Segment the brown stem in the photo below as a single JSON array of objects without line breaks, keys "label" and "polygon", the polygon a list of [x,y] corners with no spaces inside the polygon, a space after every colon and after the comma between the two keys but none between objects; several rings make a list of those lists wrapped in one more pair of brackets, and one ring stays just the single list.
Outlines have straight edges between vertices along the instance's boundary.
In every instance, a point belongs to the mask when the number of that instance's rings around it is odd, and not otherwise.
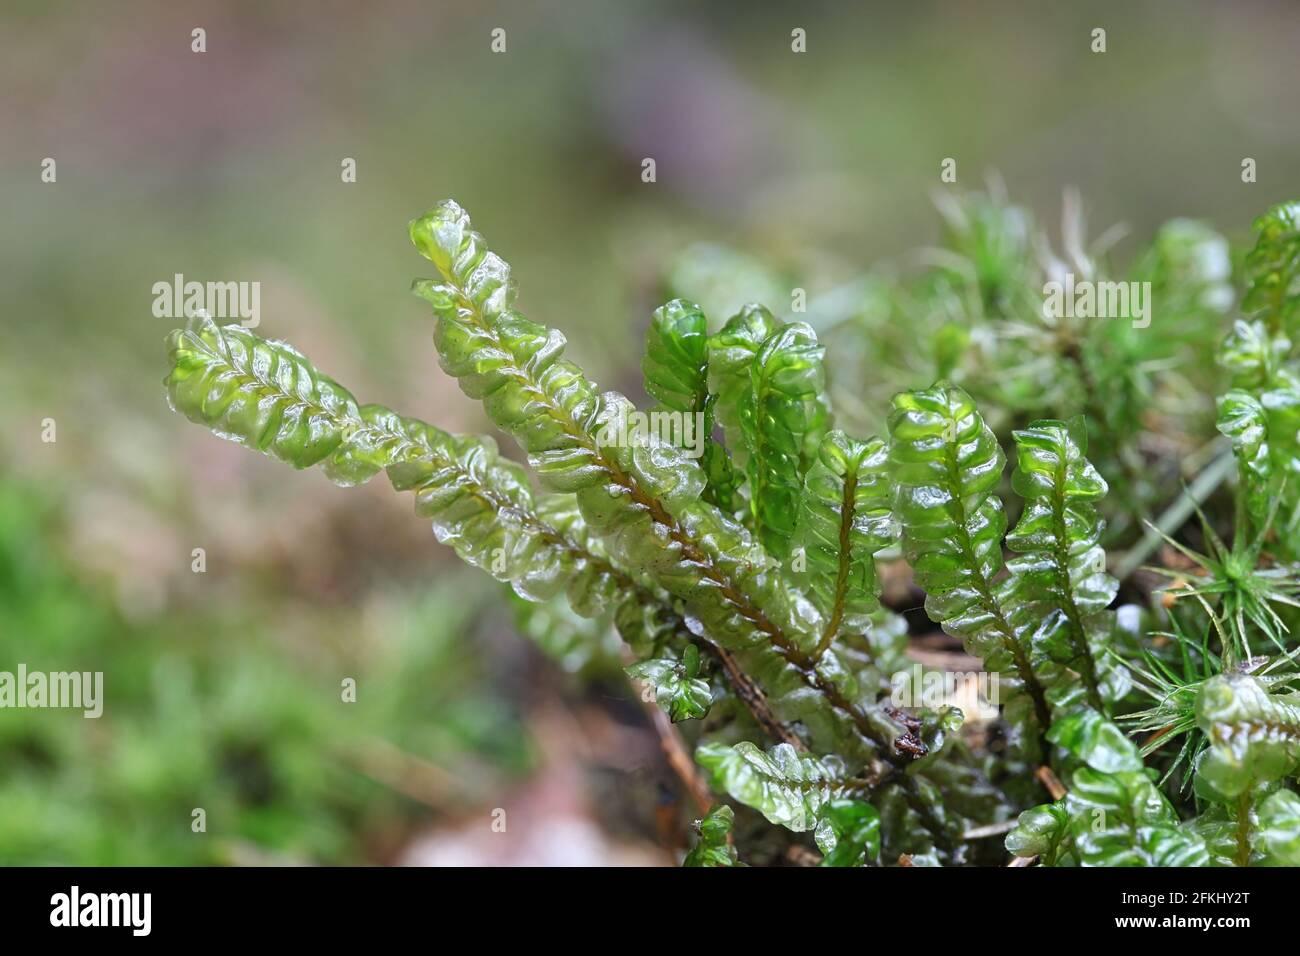
[{"label": "brown stem", "polygon": [[1049,766],[1043,764],[1034,772],[1037,778],[1048,791],[1054,801],[1059,800],[1067,794],[1067,790]]},{"label": "brown stem", "polygon": [[813,653],[813,660],[818,661],[831,646],[843,618],[851,559],[851,540],[852,524],[855,513],[855,501],[858,473],[854,470],[846,475],[842,494],[838,546],[838,565],[836,583],[830,618],[826,624],[819,642]]},{"label": "brown stem", "polygon": [[715,802],[712,793],[697,771],[696,765],[687,750],[680,734],[667,715],[658,705],[652,702],[643,702],[647,711],[668,765],[678,777],[701,815],[706,815]]}]

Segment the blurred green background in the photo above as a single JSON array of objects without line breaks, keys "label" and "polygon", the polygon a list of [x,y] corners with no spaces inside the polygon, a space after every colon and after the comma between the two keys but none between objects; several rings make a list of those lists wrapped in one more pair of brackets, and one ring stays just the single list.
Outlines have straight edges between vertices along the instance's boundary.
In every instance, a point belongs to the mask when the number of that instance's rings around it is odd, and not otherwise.
[{"label": "blurred green background", "polygon": [[[406,239],[405,223],[439,198],[455,197],[516,271],[524,311],[567,332],[571,354],[601,383],[637,395],[640,336],[680,250],[702,240],[745,251],[818,295],[935,239],[940,161],[956,158],[959,186],[979,189],[993,172],[1051,228],[1065,186],[1080,187],[1091,223],[1129,225],[1120,260],[1171,216],[1201,217],[1233,237],[1300,183],[1300,5],[1280,2],[944,3],[593,3],[13,3],[0,12],[0,284],[5,299],[0,367],[0,669],[103,670],[107,704],[99,721],[58,710],[0,710],[0,864],[671,862],[656,831],[665,767],[637,704],[616,677],[583,684],[515,635],[499,589],[457,563],[382,480],[350,492],[218,440],[168,411],[161,386],[168,321],[152,315],[153,283],[173,277],[261,282],[261,334],[292,341],[357,395],[460,430],[482,429],[482,415],[436,367],[427,308],[406,293],[411,278],[429,273]],[[789,291],[760,274],[744,287],[711,290],[714,309]],[[496,808],[510,812],[509,838],[489,828]],[[1258,161],[1258,183],[1241,183],[1242,157]],[[1107,52],[1090,52],[1092,28],[1107,29]],[[357,703],[340,701],[343,678],[358,681]],[[807,53],[790,52],[794,27],[807,30]],[[656,159],[657,183],[641,182],[642,158]],[[207,30],[207,53],[191,52],[193,28]],[[44,158],[57,160],[57,183],[40,181]],[[506,53],[489,50],[494,27],[506,29]],[[192,809],[206,810],[207,832],[191,832]],[[206,573],[190,570],[194,547],[206,549]],[[356,159],[357,182],[341,182],[343,159]],[[56,420],[57,441],[41,442],[44,419]]]}]

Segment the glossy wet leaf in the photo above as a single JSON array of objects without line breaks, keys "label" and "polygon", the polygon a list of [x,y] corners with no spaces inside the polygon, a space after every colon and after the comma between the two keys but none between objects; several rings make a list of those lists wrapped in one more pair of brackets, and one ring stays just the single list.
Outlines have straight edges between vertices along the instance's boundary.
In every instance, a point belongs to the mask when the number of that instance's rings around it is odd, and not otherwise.
[{"label": "glossy wet leaf", "polygon": [[1069,816],[1064,803],[1054,803],[1034,807],[1021,813],[1017,819],[1016,827],[1010,831],[1005,839],[1005,847],[1013,856],[1028,857],[1041,857],[1043,865],[1053,865],[1059,858],[1061,846],[1069,838]]},{"label": "glossy wet leaf", "polygon": [[[1214,384],[1202,373],[1168,389],[1169,341],[1195,352],[1230,309],[1229,258],[1221,237],[1198,223],[1170,223],[1133,273],[1150,282],[1159,335],[1118,323],[1044,323],[1041,276],[1028,216],[994,200],[946,203],[948,257],[916,279],[874,280],[853,292],[855,313],[839,321],[822,301],[808,316],[821,333],[870,331],[858,376],[835,382],[854,419],[876,421],[890,361],[908,382],[950,372],[986,402],[987,422],[966,390],[944,383],[894,398],[887,443],[831,430],[824,347],[810,327],[748,305],[713,336],[697,306],[674,299],[652,315],[642,370],[654,407],[642,411],[617,392],[602,392],[565,356],[565,336],[518,313],[512,272],[451,202],[410,223],[410,237],[437,273],[414,288],[432,307],[439,362],[525,452],[543,491],[487,437],[453,435],[378,405],[364,405],[290,346],[208,321],[172,334],[167,392],[174,409],[223,436],[352,486],[383,472],[432,523],[438,539],[528,601],[517,624],[567,669],[630,664],[674,720],[706,718],[684,730],[714,788],[792,830],[812,831],[828,865],[988,863],[997,843],[962,839],[963,830],[1020,816],[1005,845],[1048,866],[1296,864],[1300,709],[1290,660],[1300,536],[1300,378],[1292,348],[1297,314],[1297,205],[1278,206],[1259,221],[1242,313],[1217,354],[1229,383],[1217,419],[1237,461],[1238,519],[1230,549],[1215,537],[1233,514],[1226,494],[1201,479],[1224,474],[1222,455],[1197,476],[1185,460],[1188,491],[1206,499],[1205,554],[1191,552],[1184,528],[1169,535],[1190,564],[1162,622],[1147,614],[1120,627],[1102,537],[1132,538],[1142,508],[1171,500],[1144,435]],[[932,617],[999,676],[1003,719],[974,735],[957,708],[892,703],[896,677],[912,668],[906,591],[883,609],[875,559],[893,560],[896,534]],[[736,865],[731,809],[719,806],[703,819],[687,865]],[[1003,453],[994,432],[1014,439],[1017,526],[1006,534]],[[1034,767],[1049,762],[1068,790],[1062,801],[1044,806]],[[1090,273],[1101,268],[1070,223],[1074,264]],[[1155,702],[1134,710],[1117,657]],[[1107,716],[1111,708],[1137,733],[1152,767]],[[1065,419],[1083,408],[1091,422],[1093,467],[1081,419]],[[1155,780],[1175,768],[1188,786]],[[728,441],[713,441],[714,415]]]},{"label": "glossy wet leaf", "polygon": [[702,718],[707,714],[712,700],[710,685],[699,677],[699,651],[694,645],[687,645],[682,659],[651,659],[626,667],[627,674],[634,679],[646,682],[655,688],[655,701],[670,717],[673,722]]},{"label": "glossy wet leaf", "polygon": [[828,867],[857,867],[876,864],[880,851],[880,816],[873,806],[860,800],[841,799],[832,801],[823,808],[815,833],[816,842],[824,857],[822,865]]},{"label": "glossy wet leaf", "polygon": [[1263,800],[1258,809],[1258,832],[1257,839],[1264,852],[1266,860],[1270,865],[1285,866],[1300,866],[1300,796],[1289,790],[1278,790]]},{"label": "glossy wet leaf", "polygon": [[797,535],[805,572],[793,576],[809,590],[826,622],[819,645],[823,649],[831,646],[841,631],[861,633],[869,628],[869,617],[879,606],[874,554],[891,543],[895,537],[887,472],[887,447],[880,439],[858,442],[835,429],[822,438],[818,459],[806,473]]},{"label": "glossy wet leaf", "polygon": [[277,456],[300,468],[319,463],[330,477],[344,486],[358,484],[384,470],[396,489],[415,491],[417,512],[431,519],[438,540],[452,547],[462,559],[511,584],[519,595],[538,602],[563,594],[577,613],[587,617],[613,614],[624,637],[635,646],[651,648],[686,626],[669,603],[613,566],[599,545],[592,541],[570,497],[550,496],[535,501],[523,469],[499,456],[492,438],[456,436],[378,405],[359,406],[351,394],[314,367],[302,353],[242,329],[217,326],[209,321],[194,331],[176,331],[169,340],[173,369],[167,380],[169,399],[175,408],[220,435]]},{"label": "glossy wet leaf", "polygon": [[1242,304],[1243,311],[1262,318],[1273,331],[1295,332],[1296,317],[1300,310],[1300,202],[1288,202],[1274,207],[1254,222],[1257,240],[1245,263],[1248,285]]},{"label": "glossy wet leaf", "polygon": [[789,744],[779,744],[766,753],[745,740],[735,745],[707,744],[696,750],[696,760],[707,773],[713,786],[739,802],[758,811],[771,822],[797,832],[811,830],[816,826],[821,809],[843,793],[846,786],[847,772],[842,762],[833,756],[820,759],[800,755]]},{"label": "glossy wet leaf", "polygon": [[1070,673],[1055,690],[1057,699],[1081,696],[1094,708],[1105,710],[1128,691],[1127,672],[1107,656],[1115,618],[1107,609],[1118,591],[1118,581],[1107,573],[1105,552],[1099,544],[1104,526],[1095,505],[1108,491],[1106,482],[1085,457],[1087,436],[1082,416],[1067,422],[1042,420],[1014,433],[1018,459],[1011,486],[1025,501],[1024,511],[1005,543],[1018,555],[1010,560],[1004,603],[1013,608],[1008,616],[1022,643],[1030,641],[1033,660],[1044,659],[1068,669]]},{"label": "glossy wet leaf", "polygon": [[1209,742],[1197,765],[1197,775],[1211,792],[1226,798],[1234,798],[1259,784],[1272,782],[1294,774],[1300,764],[1300,697],[1292,694],[1271,695],[1266,685],[1252,676],[1235,673],[1221,675],[1205,682],[1196,702],[1197,723]]},{"label": "glossy wet leaf", "polygon": [[716,397],[717,416],[724,429],[727,447],[737,465],[743,469],[747,464],[756,432],[756,407],[752,369],[761,346],[782,324],[764,306],[747,305],[729,319],[721,330],[708,339],[708,381],[710,390]]},{"label": "glossy wet leaf", "polygon": [[[877,758],[901,769],[910,758],[893,746],[904,731],[885,706],[862,692],[853,675],[832,654],[817,662],[813,656],[826,622],[814,604],[787,583],[772,557],[746,528],[704,499],[708,476],[683,450],[633,425],[636,409],[618,392],[598,393],[577,367],[562,357],[565,341],[560,333],[527,320],[513,308],[515,292],[508,265],[487,248],[461,207],[446,201],[410,225],[412,241],[437,268],[441,279],[417,281],[413,291],[431,304],[436,319],[434,340],[442,366],[470,396],[480,399],[492,420],[521,444],[541,482],[558,492],[573,491],[585,529],[603,544],[614,566],[634,570],[637,580],[681,603],[688,625],[731,663],[722,665],[737,699],[770,738],[807,743],[814,751],[859,764]],[[821,359],[804,332],[796,330],[789,343],[759,354],[779,325],[765,310],[751,309],[709,341],[709,381],[723,425],[762,436],[757,395],[764,393],[765,422],[788,395],[806,395],[810,363]],[[909,784],[904,796],[921,824],[951,847],[956,824],[940,813],[938,794],[925,795]],[[754,385],[760,367],[772,376],[768,387]]]},{"label": "glossy wet leaf", "polygon": [[1048,740],[1060,747],[1091,768],[1106,773],[1142,771],[1143,761],[1136,746],[1119,727],[1094,710],[1084,709],[1057,719],[1047,734]]},{"label": "glossy wet leaf", "polygon": [[780,560],[788,557],[802,493],[803,477],[831,420],[825,395],[824,350],[810,327],[802,323],[782,323],[760,306],[747,306],[709,340],[709,379],[732,454],[745,470],[753,524],[767,550]]},{"label": "glossy wet leaf", "polygon": [[167,340],[171,370],[165,382],[171,406],[192,421],[210,427],[216,434],[272,455],[298,468],[311,467],[333,453],[351,432],[362,426],[357,402],[348,391],[312,367],[300,352],[283,342],[266,340],[238,326],[220,326],[206,319],[195,329],[175,330]]},{"label": "glossy wet leaf", "polygon": [[1002,548],[1006,519],[1001,500],[993,493],[1002,476],[1005,459],[1001,449],[967,392],[943,382],[930,388],[896,395],[890,419],[890,472],[894,487],[894,515],[901,524],[903,549],[912,566],[917,584],[926,591],[926,611],[951,634],[962,639],[968,652],[983,659],[985,668],[1012,676],[1029,693],[1039,725],[1049,720],[1043,688],[1031,663],[1031,644],[1012,624],[998,596],[997,578],[1003,568]]},{"label": "glossy wet leaf", "polygon": [[705,498],[727,511],[734,510],[736,490],[743,477],[735,473],[725,449],[713,441],[714,399],[708,388],[708,325],[703,311],[692,303],[676,299],[655,310],[645,338],[645,350],[642,367],[646,391],[667,411],[681,417],[683,436],[689,421],[694,446],[707,479]]},{"label": "glossy wet leaf", "polygon": [[734,812],[730,806],[720,805],[711,810],[702,820],[696,821],[695,827],[698,837],[696,844],[687,854],[683,862],[684,867],[731,867],[739,865],[736,850],[729,840],[734,822]]}]

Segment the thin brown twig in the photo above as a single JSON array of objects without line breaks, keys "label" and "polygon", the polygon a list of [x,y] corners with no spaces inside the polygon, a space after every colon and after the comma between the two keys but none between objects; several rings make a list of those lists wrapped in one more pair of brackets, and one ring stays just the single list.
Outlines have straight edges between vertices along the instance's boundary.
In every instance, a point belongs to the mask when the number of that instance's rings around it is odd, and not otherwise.
[{"label": "thin brown twig", "polygon": [[1035,775],[1048,791],[1054,800],[1058,800],[1066,795],[1067,790],[1050,767],[1044,765],[1035,770]]},{"label": "thin brown twig", "polygon": [[969,829],[963,833],[962,839],[968,841],[1004,834],[1015,828],[1017,821],[1013,820],[1008,820]]},{"label": "thin brown twig", "polygon": [[680,734],[667,715],[656,703],[646,701],[638,694],[650,719],[667,762],[682,783],[701,815],[708,813],[715,802],[712,792],[699,774],[696,765],[688,752]]}]

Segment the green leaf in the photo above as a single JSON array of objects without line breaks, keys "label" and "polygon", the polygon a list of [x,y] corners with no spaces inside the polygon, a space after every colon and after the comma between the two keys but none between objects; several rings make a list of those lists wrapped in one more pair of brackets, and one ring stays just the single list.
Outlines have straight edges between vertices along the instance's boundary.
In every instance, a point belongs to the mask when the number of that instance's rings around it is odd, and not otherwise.
[{"label": "green leaf", "polygon": [[1024,813],[1007,840],[1007,848],[1018,855],[1042,854],[1044,865],[1057,865],[1075,859],[1084,866],[1208,866],[1211,857],[1204,837],[1193,828],[1182,826],[1174,810],[1145,769],[1136,746],[1115,725],[1093,710],[1082,710],[1056,720],[1047,738],[1086,764],[1073,771],[1070,787],[1063,801]]},{"label": "green leaf", "polygon": [[1084,709],[1062,717],[1055,721],[1047,735],[1049,741],[1058,745],[1090,767],[1103,773],[1138,772],[1143,769],[1143,761],[1136,745],[1113,723],[1096,711]]},{"label": "green leaf", "polygon": [[1207,680],[1201,688],[1196,705],[1197,724],[1210,742],[1197,763],[1198,779],[1223,799],[1234,798],[1262,783],[1269,783],[1294,774],[1300,761],[1300,698],[1295,695],[1272,695],[1261,681],[1246,674],[1229,673]]},{"label": "green leaf", "polygon": [[1199,835],[1206,845],[1210,860],[1209,865],[1222,867],[1235,866],[1240,851],[1237,821],[1225,804],[1215,802],[1206,805],[1200,815],[1186,822],[1184,826]]},{"label": "green leaf", "polygon": [[[573,491],[587,527],[605,543],[615,564],[634,569],[682,603],[692,630],[727,651],[764,696],[740,695],[766,715],[758,720],[783,740],[798,740],[790,725],[800,724],[812,746],[857,762],[878,755],[901,768],[907,759],[892,749],[900,729],[879,707],[857,703],[854,690],[838,686],[849,674],[815,667],[811,656],[825,622],[804,596],[792,592],[764,549],[740,525],[701,498],[707,482],[698,464],[676,448],[629,426],[632,405],[617,392],[599,394],[576,366],[562,358],[564,336],[527,320],[513,309],[514,289],[508,266],[490,251],[458,205],[447,201],[410,225],[414,245],[438,267],[442,281],[416,281],[414,291],[432,305],[436,320],[434,339],[442,366],[470,396],[481,399],[493,422],[521,442],[541,480],[556,491]],[[773,320],[756,312],[750,316],[760,325]],[[714,349],[710,342],[710,381],[714,372]]]},{"label": "green leaf", "polygon": [[779,329],[764,342],[755,359],[752,372],[755,413],[748,472],[752,507],[762,542],[775,557],[784,560],[789,554],[802,492],[803,478],[830,423],[829,406],[823,395],[825,385],[824,352],[810,326],[794,322]]},{"label": "green leaf", "polygon": [[707,398],[708,338],[707,319],[697,305],[676,298],[654,311],[646,336],[642,367],[646,391],[666,408],[682,412],[702,411]]},{"label": "green leaf", "polygon": [[607,540],[617,561],[643,570],[673,594],[686,600],[711,638],[736,649],[771,642],[797,655],[802,624],[787,595],[755,574],[766,568],[767,558],[742,529],[700,498],[706,482],[698,464],[670,445],[629,426],[634,409],[624,397],[612,392],[599,396],[575,365],[561,358],[565,340],[559,332],[528,321],[512,309],[514,291],[507,265],[489,251],[462,209],[448,201],[411,225],[412,241],[443,273],[444,282],[417,281],[415,291],[430,302],[437,318],[435,341],[442,365],[471,397],[481,398],[494,422],[521,442],[541,480],[559,491],[576,490],[582,515],[594,532]]},{"label": "green leaf", "polygon": [[962,639],[968,652],[983,658],[986,668],[1018,677],[1033,703],[1036,720],[1044,728],[1051,720],[1041,684],[1030,662],[1030,648],[1013,627],[999,601],[994,580],[1002,569],[1002,541],[1006,520],[1001,501],[992,493],[1001,478],[1005,457],[967,392],[943,382],[930,388],[896,395],[889,422],[891,475],[894,485],[894,514],[901,524],[903,547],[919,585],[926,591],[926,610],[946,631]]},{"label": "green leaf", "polygon": [[1043,865],[1054,865],[1060,856],[1063,843],[1069,839],[1069,817],[1065,806],[1061,802],[1037,806],[1023,812],[1018,817],[1016,827],[1009,832],[1005,840],[1006,849],[1014,856],[1025,857],[1041,856]]},{"label": "green leaf", "polygon": [[722,329],[708,340],[708,378],[710,391],[717,397],[716,413],[724,429],[725,440],[734,462],[743,469],[747,466],[756,429],[756,407],[752,369],[762,344],[779,329],[781,323],[760,305],[747,305],[729,319]]},{"label": "green leaf", "polygon": [[798,832],[814,829],[823,806],[845,793],[847,772],[838,757],[828,756],[820,759],[799,754],[789,744],[779,744],[766,754],[747,740],[733,746],[716,743],[704,744],[696,750],[696,760],[708,773],[714,788],[725,792],[737,801],[758,811],[770,822]]},{"label": "green leaf", "polygon": [[1262,526],[1280,490],[1280,482],[1275,480],[1272,449],[1268,441],[1269,431],[1267,415],[1261,402],[1249,393],[1241,390],[1233,390],[1218,398],[1218,430],[1231,440],[1242,486],[1245,504],[1257,528]]},{"label": "green leaf", "polygon": [[829,404],[825,396],[824,352],[810,326],[802,323],[783,324],[760,306],[747,306],[709,340],[709,377],[711,389],[718,396],[717,409],[734,459],[746,469],[752,518],[763,544],[779,560],[789,555],[804,475],[830,422]]},{"label": "green leaf", "polygon": [[1278,529],[1280,551],[1288,558],[1300,554],[1300,538],[1296,535],[1300,520],[1300,410],[1300,387],[1283,386],[1254,394],[1239,390],[1230,391],[1219,399],[1218,429],[1232,441],[1244,494],[1245,503],[1256,532],[1262,534],[1268,526],[1275,507],[1280,510],[1272,524]]},{"label": "green leaf", "polygon": [[822,867],[858,867],[874,863],[878,860],[881,842],[879,813],[870,804],[854,799],[840,799],[829,802],[823,809],[815,833],[817,843],[824,856]]},{"label": "green leaf", "polygon": [[656,689],[656,702],[670,717],[673,722],[702,718],[707,714],[713,698],[708,683],[697,676],[699,669],[699,651],[694,645],[687,645],[682,661],[667,659],[652,659],[629,666],[625,670],[629,677],[646,682]]},{"label": "green leaf", "polygon": [[1181,825],[1171,806],[1145,772],[1128,770],[1111,773],[1083,766],[1074,772],[1070,790],[1061,802],[1037,807],[1023,813],[1005,842],[1008,850],[1018,856],[1040,856],[1043,865],[1053,866],[1077,863],[1083,866],[1208,866],[1212,860],[1205,838],[1192,827]]},{"label": "green leaf", "polygon": [[729,840],[734,823],[734,812],[728,805],[715,806],[703,819],[695,822],[699,838],[696,844],[687,854],[683,862],[683,867],[733,867],[739,865],[736,850]]},{"label": "green leaf", "polygon": [[339,484],[356,485],[385,470],[396,489],[416,491],[416,511],[432,519],[437,539],[453,548],[462,559],[509,583],[526,600],[546,601],[562,592],[578,614],[589,618],[613,613],[621,634],[635,647],[653,648],[670,634],[686,632],[685,623],[667,600],[616,567],[589,537],[570,496],[551,496],[535,503],[526,476],[520,466],[500,458],[491,438],[456,436],[378,405],[358,406],[354,398],[296,350],[239,328],[217,326],[209,320],[196,330],[178,330],[168,339],[173,367],[166,381],[172,407],[219,435],[267,452],[300,468],[317,463]]},{"label": "green leaf", "polygon": [[1138,846],[1146,861],[1142,865],[1157,867],[1204,867],[1212,865],[1210,851],[1203,837],[1190,827],[1175,825],[1156,825],[1138,828]]},{"label": "green leaf", "polygon": [[1264,322],[1237,320],[1228,336],[1223,340],[1216,357],[1217,363],[1229,372],[1234,388],[1250,391],[1258,391],[1277,386],[1295,386],[1294,376],[1286,367],[1286,360],[1291,348],[1291,341],[1283,335],[1270,333]]},{"label": "green leaf", "polygon": [[1272,331],[1294,332],[1297,315],[1300,311],[1300,202],[1289,202],[1274,207],[1253,223],[1258,236],[1255,246],[1246,258],[1245,269],[1249,284],[1241,306],[1247,314],[1260,316]]},{"label": "green leaf", "polygon": [[566,343],[563,334],[529,321],[512,308],[516,292],[509,265],[487,249],[482,237],[473,231],[468,216],[454,203],[446,202],[410,224],[411,241],[437,266],[445,281],[416,280],[412,290],[431,304],[437,319],[434,339],[442,366],[471,398],[481,399],[494,422],[521,442],[539,476],[556,491],[576,491],[609,481],[610,470],[587,427],[603,409],[595,389],[577,366],[561,357]]},{"label": "green leaf", "polygon": [[565,598],[556,598],[541,603],[529,602],[511,591],[510,596],[514,611],[514,621],[517,629],[536,643],[543,652],[568,672],[579,673],[588,669],[610,671],[615,669],[622,646],[609,614],[586,619],[576,614]]},{"label": "green leaf", "polygon": [[174,330],[167,340],[171,370],[165,381],[171,406],[190,420],[208,427],[220,436],[275,456],[299,469],[313,466],[332,454],[361,423],[356,399],[333,380],[315,370],[301,353],[283,342],[263,339],[239,326],[220,326],[206,319],[197,330]]},{"label": "green leaf", "polygon": [[1014,608],[1009,617],[1021,643],[1030,640],[1035,659],[1043,658],[1070,669],[1056,693],[1066,699],[1082,689],[1092,707],[1104,711],[1128,691],[1127,672],[1113,664],[1107,654],[1115,616],[1106,610],[1118,591],[1118,582],[1106,572],[1106,555],[1099,543],[1104,526],[1094,504],[1106,494],[1107,484],[1085,457],[1087,436],[1082,416],[1068,422],[1041,420],[1013,433],[1017,447],[1017,466],[1012,479],[1013,489],[1026,500],[1024,512],[1005,544],[1018,555],[1007,564],[1010,576],[1005,586],[1004,605]]},{"label": "green leaf", "polygon": [[806,567],[806,585],[826,621],[816,654],[823,654],[841,632],[865,633],[870,627],[870,616],[880,607],[874,554],[891,543],[894,537],[887,469],[887,448],[879,438],[860,443],[836,429],[823,437],[817,462],[806,473],[797,535]]},{"label": "green leaf", "polygon": [[1085,766],[1075,771],[1066,803],[1076,853],[1082,866],[1152,866],[1165,865],[1198,866],[1208,864],[1208,852],[1202,839],[1191,830],[1181,829],[1172,807],[1146,774],[1137,770],[1108,774]]},{"label": "green leaf", "polygon": [[[284,352],[301,370],[263,382],[256,370],[278,366],[278,356],[237,365],[247,350],[223,349],[176,335],[173,348],[180,370],[169,376],[173,403],[191,416],[217,426],[218,433],[248,441],[300,464],[322,461],[321,443],[332,450],[324,465],[339,480],[355,484],[383,468],[397,489],[417,492],[417,510],[433,519],[436,534],[465,560],[512,584],[528,600],[545,601],[562,592],[579,615],[612,614],[620,632],[640,654],[652,653],[669,639],[679,643],[688,627],[660,586],[685,597],[691,629],[733,649],[724,659],[738,698],[777,739],[797,739],[789,727],[797,722],[819,746],[865,762],[879,751],[887,762],[902,759],[888,748],[898,731],[882,713],[866,711],[801,656],[801,628],[808,626],[807,647],[811,648],[821,620],[768,569],[766,558],[744,531],[698,500],[698,486],[690,484],[693,464],[673,457],[666,449],[630,442],[602,454],[586,427],[570,429],[556,441],[576,444],[591,463],[626,490],[626,497],[611,497],[607,485],[584,489],[585,505],[579,510],[572,495],[550,495],[535,503],[520,468],[499,458],[492,440],[453,436],[375,405],[357,408],[350,396],[339,398],[334,418],[325,405],[313,406],[312,443],[284,431],[272,443],[262,418],[225,414],[233,402],[279,408],[299,404],[326,379],[295,351]],[[554,383],[537,361],[512,365],[509,390],[532,394],[523,404],[550,405],[549,420],[558,421],[563,400],[545,398]],[[499,348],[468,373],[481,383],[511,365]],[[204,366],[203,381],[219,383],[230,394],[213,399],[211,383],[196,389],[195,351]],[[594,515],[617,554],[606,554],[585,515]],[[283,347],[249,337],[250,355]],[[605,397],[604,408],[612,416],[627,405],[619,396]],[[455,308],[473,312],[466,293]],[[471,278],[470,285],[480,291],[488,281]],[[531,407],[523,413],[532,421],[541,413]]]},{"label": "green leaf", "polygon": [[712,440],[714,400],[708,390],[708,333],[706,317],[697,305],[676,298],[656,310],[646,334],[645,351],[642,366],[646,391],[666,409],[682,416],[698,416],[691,421],[698,423],[701,456],[700,463],[707,477],[706,500],[729,512],[735,509],[734,497],[741,479],[734,471],[725,450]]},{"label": "green leaf", "polygon": [[1268,864],[1279,866],[1300,866],[1300,796],[1289,790],[1278,790],[1262,801],[1258,808],[1258,839],[1262,844]]}]

